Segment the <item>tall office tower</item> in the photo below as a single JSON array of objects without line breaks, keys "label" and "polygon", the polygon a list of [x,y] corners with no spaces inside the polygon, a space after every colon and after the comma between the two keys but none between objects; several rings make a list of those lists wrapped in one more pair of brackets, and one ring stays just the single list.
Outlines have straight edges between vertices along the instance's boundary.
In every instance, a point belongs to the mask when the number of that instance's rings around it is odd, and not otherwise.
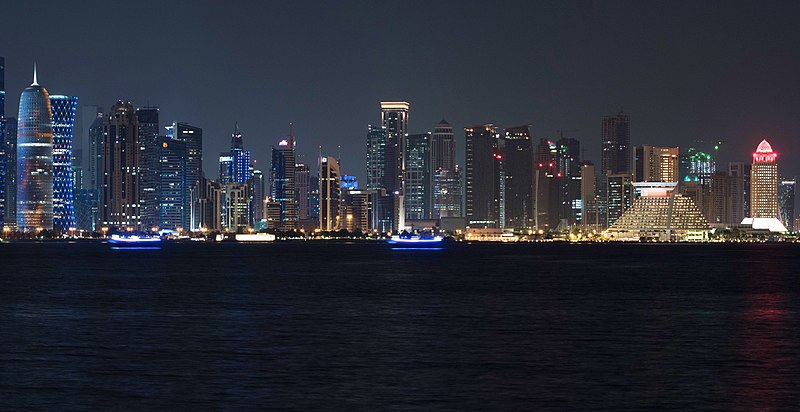
[{"label": "tall office tower", "polygon": [[279,227],[287,229],[293,229],[297,227],[298,217],[298,208],[296,192],[296,160],[295,141],[290,129],[289,135],[272,147],[271,181],[272,181],[271,196],[273,200],[279,203],[281,212],[280,223]]},{"label": "tall office tower", "polygon": [[750,191],[751,187],[750,180],[752,164],[747,162],[730,162],[728,165],[728,174],[732,177],[737,177],[741,178],[738,182],[739,186],[739,190],[741,193],[741,204],[738,205],[741,210],[739,216],[741,217],[735,222],[740,222],[745,218],[750,216]]},{"label": "tall office tower", "polygon": [[[142,226],[147,229],[154,227],[161,227],[161,190],[159,186],[161,178],[162,151],[168,153],[175,149],[171,147],[164,151],[161,146],[163,140],[159,135],[159,107],[143,107],[136,109],[135,113],[138,124],[138,141],[140,148],[140,207]],[[168,228],[172,228],[180,226],[180,224]],[[174,218],[169,221],[174,222]]]},{"label": "tall office tower", "polygon": [[103,144],[105,140],[104,137],[105,115],[102,111],[96,113],[97,116],[88,128],[89,160],[87,171],[89,182],[89,189],[95,190],[100,194],[103,184],[103,155],[104,151]]},{"label": "tall office tower", "polygon": [[777,155],[773,150],[770,144],[766,140],[762,140],[753,154],[753,160],[751,172],[751,218],[779,218],[778,201],[778,168],[776,160]]},{"label": "tall office tower", "polygon": [[233,182],[232,174],[233,166],[233,159],[230,150],[226,152],[221,152],[219,156],[219,182],[223,188],[229,183]]},{"label": "tall office tower", "polygon": [[73,187],[74,182],[72,165],[73,147],[72,143],[74,126],[78,98],[73,96],[57,95],[50,95],[50,101],[52,114],[53,134],[53,178],[54,182],[53,193],[53,222],[55,230],[64,233],[76,227]]},{"label": "tall office tower", "polygon": [[251,227],[259,228],[265,216],[264,203],[267,196],[265,188],[265,177],[262,171],[258,169],[254,169],[250,181],[249,186],[251,187],[250,212],[249,222]]},{"label": "tall office tower", "polygon": [[384,182],[384,188],[389,192],[394,192],[399,191],[402,196],[404,172],[404,164],[403,166],[404,155],[403,151],[405,147],[404,140],[408,132],[408,120],[410,104],[406,102],[381,102],[381,115],[382,125],[386,131]]},{"label": "tall office tower", "polygon": [[219,182],[202,177],[192,192],[192,221],[190,224],[191,230],[212,231],[223,230],[221,217],[223,210],[223,189],[220,185]]},{"label": "tall office tower", "polygon": [[619,174],[610,174],[606,176],[607,187],[606,192],[607,196],[606,225],[610,227],[632,204],[634,197],[634,191],[632,183],[632,178],[630,173],[623,173]]},{"label": "tall office tower", "polygon": [[596,173],[594,163],[587,161],[581,162],[581,223],[586,229],[600,230],[600,220],[596,187]]},{"label": "tall office tower", "polygon": [[494,124],[485,124],[476,126],[465,128],[466,146],[466,170],[465,213],[468,225],[472,227],[499,228],[501,223],[501,188],[502,158],[498,152],[500,136]]},{"label": "tall office tower", "polygon": [[[742,214],[742,178],[738,176],[732,176],[724,171],[716,171],[711,179],[705,209],[701,211],[710,224],[738,224],[744,217]],[[698,185],[698,182],[684,182],[683,185]]]},{"label": "tall office tower", "polygon": [[175,139],[184,143],[186,148],[185,153],[185,191],[184,198],[186,201],[183,208],[182,228],[191,228],[191,189],[197,185],[203,175],[202,166],[202,128],[190,125],[185,123],[175,121],[170,125],[166,127],[166,136]]},{"label": "tall office tower", "polygon": [[370,233],[373,229],[375,206],[374,204],[378,191],[372,190],[343,190],[339,219],[345,229],[350,232],[357,231],[364,233]]},{"label": "tall office tower", "polygon": [[614,174],[631,173],[631,157],[630,116],[621,112],[616,115],[604,116],[602,120],[602,143],[601,174],[604,175],[609,173]]},{"label": "tall office tower", "polygon": [[366,186],[368,190],[377,190],[385,188],[386,156],[387,131],[385,127],[368,125],[367,132],[367,182]]},{"label": "tall office tower", "polygon": [[188,186],[186,177],[187,145],[184,141],[166,136],[158,138],[157,153],[158,164],[157,173],[157,182],[155,186],[158,190],[155,197],[158,202],[158,212],[157,223],[146,228],[157,227],[161,229],[170,229],[177,230],[190,229],[190,213],[185,212],[190,209],[190,190]]},{"label": "tall office tower", "polygon": [[641,182],[677,182],[680,180],[679,175],[679,147],[659,147],[648,145],[644,145],[635,147],[634,170],[634,181]]},{"label": "tall office tower", "polygon": [[5,113],[4,108],[5,98],[4,75],[4,57],[0,56],[0,228],[2,228],[4,224],[6,212],[6,201],[7,197],[6,186],[7,174],[12,173],[16,174],[16,170],[9,172],[6,162],[7,152],[6,153],[5,132]]},{"label": "tall office tower", "polygon": [[243,233],[248,227],[248,215],[249,189],[246,183],[231,182],[226,185],[224,196],[225,206],[224,205],[225,220],[224,218],[226,231],[237,233]]},{"label": "tall office tower", "polygon": [[319,174],[312,174],[309,178],[309,220],[315,220],[315,226],[316,228],[320,215],[320,179]]},{"label": "tall office tower", "polygon": [[455,155],[456,151],[454,134],[452,126],[446,120],[442,120],[435,126],[434,131],[431,137],[431,169],[434,170],[442,169],[447,170],[455,170],[456,164]]},{"label": "tall office tower", "polygon": [[505,186],[504,202],[505,206],[505,215],[504,226],[512,228],[528,228],[534,225],[533,210],[533,149],[529,126],[525,125],[505,129],[505,133],[501,143],[499,154],[502,160]]},{"label": "tall office tower", "polygon": [[452,126],[446,120],[442,120],[435,127],[431,139],[431,170],[433,181],[433,195],[432,218],[437,219],[443,217],[462,217],[462,195],[461,174],[455,162],[456,152],[455,140]]},{"label": "tall office tower", "polygon": [[236,123],[234,132],[232,136],[231,153],[232,164],[230,173],[232,181],[238,183],[245,183],[250,179],[251,159],[250,151],[244,150],[243,143],[242,134],[239,132],[238,123]]},{"label": "tall office tower", "polygon": [[687,182],[690,181],[700,182],[705,185],[708,184],[711,177],[716,171],[716,158],[713,152],[707,151],[703,151],[694,147],[689,147],[685,153],[681,154],[680,161],[682,180]]},{"label": "tall office tower", "polygon": [[320,230],[325,231],[330,231],[339,230],[340,226],[339,217],[340,213],[339,211],[341,200],[340,171],[338,161],[331,156],[320,157],[319,180],[319,197],[320,201],[319,226]]},{"label": "tall office tower", "polygon": [[430,218],[432,199],[430,151],[431,133],[406,135],[405,139],[404,158],[405,170],[405,190],[404,195],[406,220],[418,220]]},{"label": "tall office tower", "polygon": [[560,220],[570,227],[576,224],[580,224],[582,214],[581,197],[581,184],[582,178],[580,160],[580,143],[577,139],[564,137],[562,131],[560,139],[555,143],[557,152],[556,155],[557,177],[560,177],[560,188],[559,201],[561,205],[559,214]]},{"label": "tall office tower", "polygon": [[795,231],[794,222],[795,224],[795,215],[794,211],[795,207],[795,198],[796,178],[789,179],[781,179],[779,186],[779,210],[780,220],[789,231]]},{"label": "tall office tower", "polygon": [[140,148],[138,141],[138,122],[135,111],[130,102],[117,101],[112,107],[104,122],[102,147],[103,173],[101,203],[102,201],[101,224],[120,229],[138,229],[141,223],[140,214],[140,176],[139,172]]},{"label": "tall office tower", "polygon": [[295,192],[297,203],[298,217],[298,221],[308,220],[310,216],[310,205],[309,201],[310,191],[310,184],[311,172],[309,166],[303,163],[297,163],[295,167]]},{"label": "tall office tower", "polygon": [[533,173],[533,227],[538,230],[551,229],[556,229],[560,223],[561,205],[563,179],[557,168],[558,149],[555,143],[546,139],[541,139],[536,148],[535,161],[535,169]]},{"label": "tall office tower", "polygon": [[33,83],[22,92],[20,99],[17,134],[17,231],[29,231],[53,230],[53,138],[52,115],[49,94],[46,89],[38,84],[36,69],[34,65]]},{"label": "tall office tower", "polygon": [[5,163],[6,173],[4,184],[5,190],[4,219],[4,225],[9,228],[16,227],[17,206],[16,208],[17,190],[17,122],[16,118],[10,118],[6,117],[0,125],[4,130]]},{"label": "tall office tower", "polygon": [[194,187],[200,180],[203,175],[202,164],[203,131],[202,128],[185,123],[174,121],[171,125],[166,127],[167,131],[167,136],[182,141],[186,144],[186,178],[187,186]]}]

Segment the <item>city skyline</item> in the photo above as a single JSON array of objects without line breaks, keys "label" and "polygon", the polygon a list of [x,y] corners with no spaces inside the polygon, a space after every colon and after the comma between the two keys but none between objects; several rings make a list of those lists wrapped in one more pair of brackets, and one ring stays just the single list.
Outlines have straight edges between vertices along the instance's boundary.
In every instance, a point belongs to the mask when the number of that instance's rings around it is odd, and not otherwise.
[{"label": "city skyline", "polygon": [[[374,109],[378,101],[407,101],[412,104],[409,134],[431,132],[442,117],[453,125],[458,147],[464,147],[463,127],[491,122],[502,128],[530,123],[532,139],[556,138],[558,129],[581,141],[588,159],[600,163],[597,118],[622,110],[631,116],[631,144],[687,147],[697,139],[721,139],[727,141],[722,161],[746,161],[754,139],[768,138],[793,158],[791,141],[800,126],[792,114],[800,110],[800,103],[790,92],[798,80],[793,75],[800,62],[790,55],[798,40],[787,21],[793,6],[770,8],[763,23],[746,20],[752,5],[727,6],[701,5],[691,17],[665,7],[620,3],[598,6],[583,2],[560,6],[519,4],[497,10],[499,20],[514,14],[530,16],[531,24],[481,36],[469,29],[481,9],[476,3],[425,5],[414,12],[387,4],[366,8],[349,3],[315,9],[307,4],[273,6],[269,25],[251,24],[265,11],[255,8],[249,17],[236,5],[214,17],[206,3],[190,8],[156,4],[150,8],[160,14],[186,13],[186,22],[197,20],[217,24],[243,19],[222,38],[209,38],[206,31],[176,23],[186,30],[168,31],[163,39],[139,30],[137,14],[121,17],[114,32],[123,38],[142,39],[131,46],[130,56],[143,52],[143,44],[154,61],[169,52],[185,58],[202,43],[207,70],[175,63],[175,67],[135,65],[124,52],[107,48],[105,53],[86,47],[58,47],[74,39],[54,39],[35,33],[30,36],[2,36],[0,52],[6,59],[6,113],[14,111],[34,59],[38,61],[51,92],[78,96],[82,104],[99,104],[106,112],[117,99],[132,101],[135,107],[160,106],[162,122],[183,121],[203,128],[207,154],[225,150],[231,124],[238,120],[255,159],[268,164],[271,143],[285,133],[287,123],[294,123],[300,161],[313,165],[319,145],[330,154],[341,144],[343,172],[367,181],[362,137],[365,124],[380,124]],[[10,4],[10,33],[32,13],[46,17],[61,14],[75,22],[74,40],[97,38],[101,48],[112,40],[98,27],[83,23],[95,17],[96,8],[44,2],[36,5]],[[388,12],[400,12],[403,23],[389,21],[390,28],[404,25],[405,40],[390,38],[369,18]],[[478,51],[501,55],[524,49],[515,67],[467,59]],[[333,36],[319,44],[287,27],[317,27]],[[375,33],[388,47],[399,46],[398,54],[376,53],[368,35]],[[423,42],[415,30],[431,22],[428,16],[442,17],[441,23],[425,33],[434,41]],[[248,38],[271,39],[262,53],[246,53]],[[424,64],[440,48],[446,70]],[[596,31],[595,51],[575,42]],[[742,21],[748,21],[747,37],[735,30]],[[214,156],[205,156],[204,170],[213,170]],[[350,59],[335,50],[351,49],[358,58]],[[798,175],[797,166],[786,165],[785,175]],[[407,75],[406,66],[424,68]],[[458,164],[464,165],[463,151],[458,151]],[[313,104],[325,100],[349,104]],[[650,21],[654,27],[644,28],[640,21]],[[373,64],[361,64],[378,55]],[[324,61],[326,70],[314,69]]]}]

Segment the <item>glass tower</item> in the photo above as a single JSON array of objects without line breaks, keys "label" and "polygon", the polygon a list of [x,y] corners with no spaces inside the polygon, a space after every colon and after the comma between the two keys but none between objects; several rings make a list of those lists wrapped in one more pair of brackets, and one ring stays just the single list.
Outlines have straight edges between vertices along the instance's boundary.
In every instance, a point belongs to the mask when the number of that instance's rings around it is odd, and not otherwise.
[{"label": "glass tower", "polygon": [[274,201],[280,203],[281,218],[280,227],[290,229],[296,227],[297,221],[297,203],[295,178],[296,162],[295,143],[291,131],[288,136],[272,148],[272,164],[271,168],[272,190],[272,196]]},{"label": "glass tower", "polygon": [[405,162],[405,218],[415,220],[427,219],[430,217],[432,197],[431,183],[430,152],[431,132],[426,133],[409,135],[405,136]]},{"label": "glass tower", "polygon": [[369,190],[377,190],[385,188],[385,176],[386,148],[387,132],[385,127],[368,125],[367,134],[367,183],[366,188]]},{"label": "glass tower", "polygon": [[53,230],[53,131],[52,114],[49,92],[38,84],[35,66],[32,84],[23,91],[20,98],[18,121],[17,162],[17,231],[28,231]]},{"label": "glass tower", "polygon": [[73,191],[73,171],[72,167],[73,137],[74,124],[78,98],[74,96],[56,95],[50,95],[50,102],[52,111],[53,149],[53,224],[55,230],[64,233],[76,227]]}]

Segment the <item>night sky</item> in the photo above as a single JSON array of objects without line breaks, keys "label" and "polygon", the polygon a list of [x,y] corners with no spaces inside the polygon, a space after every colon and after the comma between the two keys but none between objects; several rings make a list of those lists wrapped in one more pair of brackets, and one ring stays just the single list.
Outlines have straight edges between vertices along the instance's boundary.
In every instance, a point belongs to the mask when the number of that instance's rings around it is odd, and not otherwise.
[{"label": "night sky", "polygon": [[137,106],[160,106],[162,124],[178,119],[204,128],[204,167],[208,177],[217,178],[217,154],[228,147],[234,122],[238,120],[246,143],[261,170],[269,169],[269,148],[294,124],[300,158],[313,164],[320,144],[326,154],[334,154],[341,144],[344,172],[365,178],[365,125],[378,123],[380,100],[408,100],[411,105],[410,132],[429,132],[442,117],[455,126],[460,162],[463,166],[463,126],[491,122],[503,127],[531,123],[534,137],[554,137],[560,128],[586,146],[586,158],[599,163],[601,117],[622,109],[632,117],[632,143],[685,146],[698,139],[725,139],[724,160],[747,160],[763,135],[770,138],[785,174],[798,174],[800,167],[787,160],[800,157],[797,141],[800,128],[800,4],[796,2],[543,2],[391,1],[336,2],[138,1],[121,2],[17,1],[4,2],[0,27],[0,54],[6,58],[7,116],[16,116],[20,91],[31,82],[32,62],[39,62],[39,81],[53,94],[77,94],[80,105],[96,104],[108,109],[117,99],[130,100]]}]

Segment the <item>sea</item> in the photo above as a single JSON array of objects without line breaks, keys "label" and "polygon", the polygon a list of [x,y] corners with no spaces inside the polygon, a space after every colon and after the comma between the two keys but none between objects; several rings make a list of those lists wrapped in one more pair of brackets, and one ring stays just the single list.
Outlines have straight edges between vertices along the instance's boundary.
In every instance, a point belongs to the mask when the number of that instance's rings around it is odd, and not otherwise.
[{"label": "sea", "polygon": [[207,243],[174,243],[155,248],[114,248],[105,243],[25,242],[0,244],[0,410],[570,410],[798,410],[800,396],[800,244],[571,244],[549,243],[491,244],[449,244],[438,250],[397,249],[379,242],[297,242],[261,244]]}]

